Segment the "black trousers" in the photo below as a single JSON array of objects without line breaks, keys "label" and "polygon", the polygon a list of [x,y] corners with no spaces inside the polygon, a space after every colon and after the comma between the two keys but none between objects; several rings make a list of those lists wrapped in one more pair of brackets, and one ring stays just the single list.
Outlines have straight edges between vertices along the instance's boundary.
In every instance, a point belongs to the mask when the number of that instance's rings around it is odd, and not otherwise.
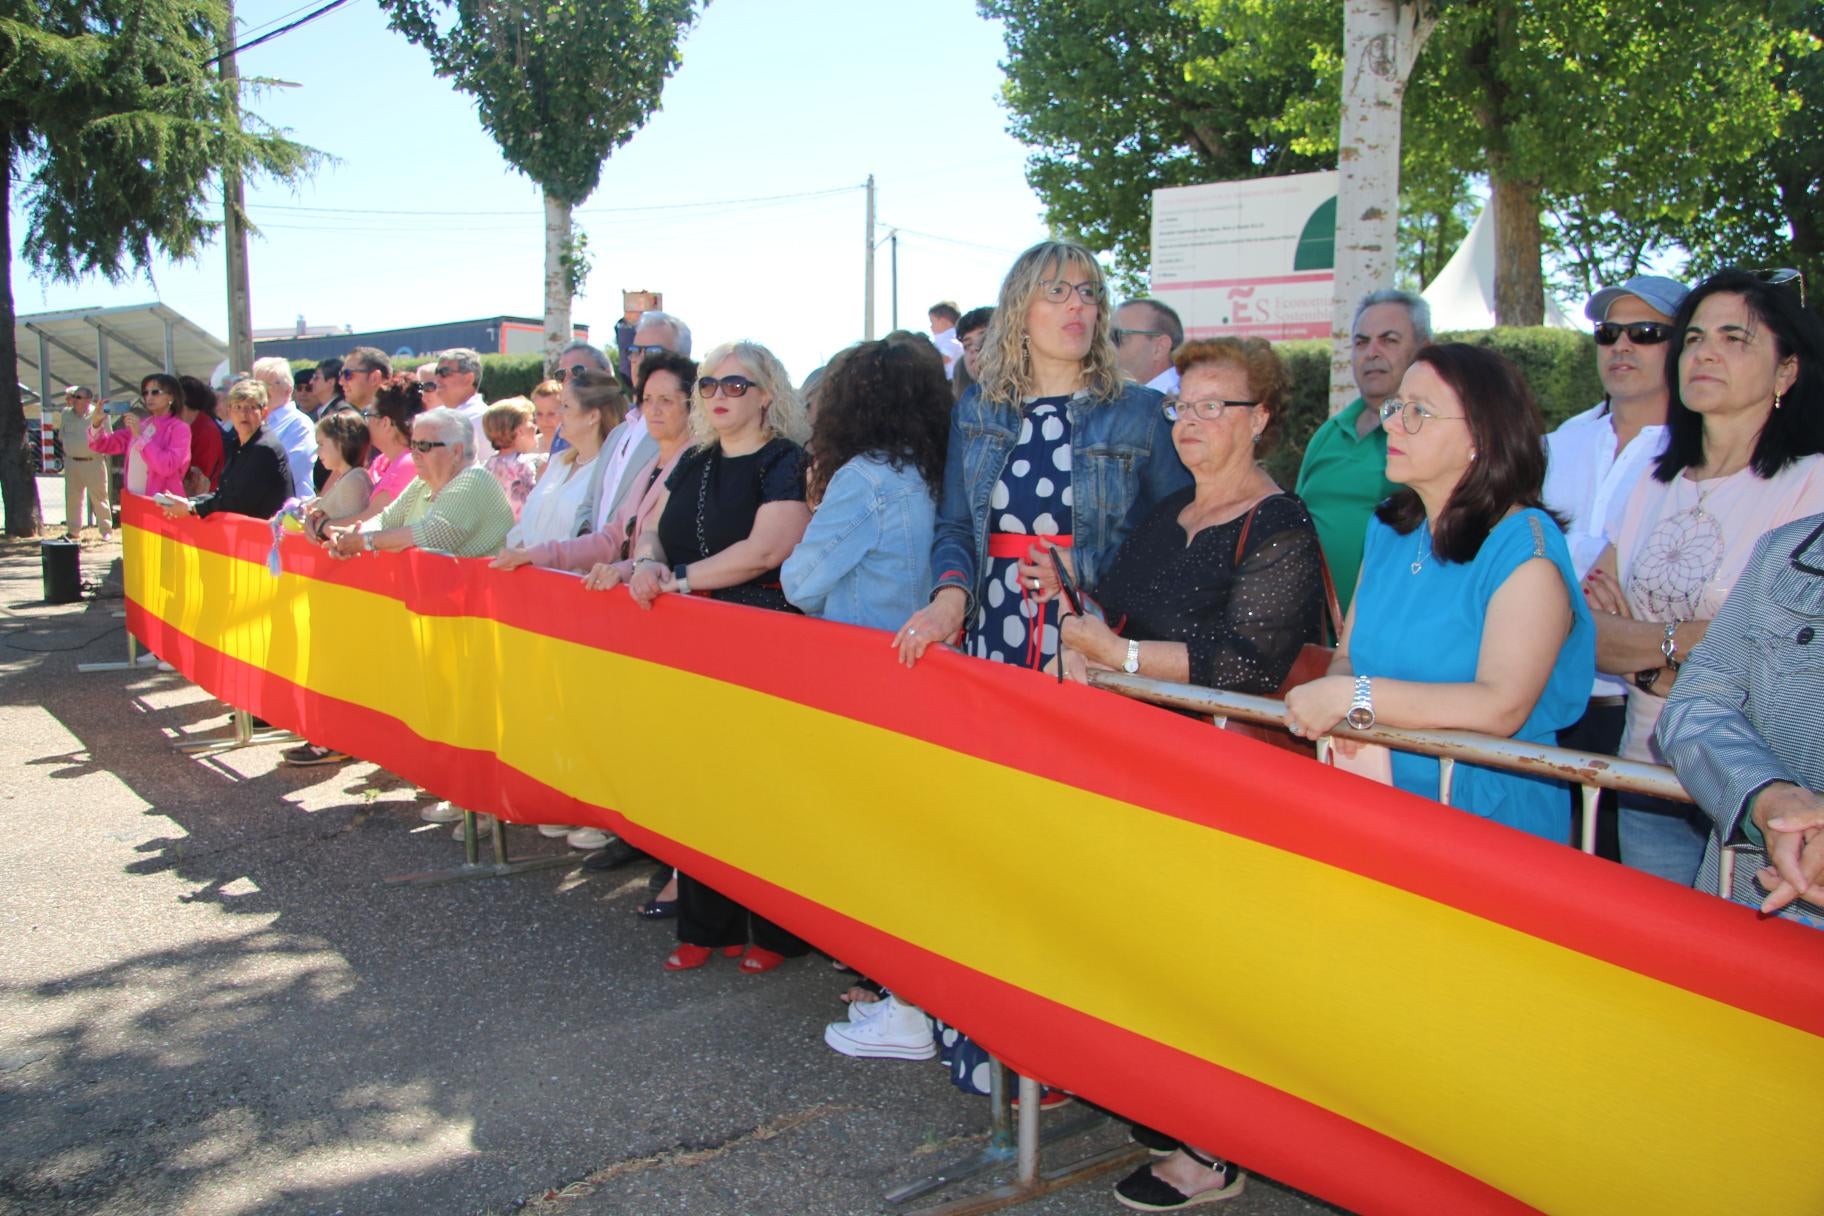
[{"label": "black trousers", "polygon": [[677,937],[680,942],[712,948],[747,945],[751,939],[752,944],[787,957],[801,956],[810,950],[808,943],[680,870],[678,877],[679,911]]},{"label": "black trousers", "polygon": [[[1617,754],[1625,728],[1626,704],[1610,705],[1592,703],[1578,723],[1559,732],[1557,741],[1561,747],[1612,756]],[[1619,863],[1617,792],[1605,789],[1600,792],[1597,814],[1596,851],[1598,856]],[[1573,785],[1570,789],[1574,825],[1580,825],[1582,818],[1581,788]],[[1575,828],[1571,843],[1575,846],[1582,838]]]}]

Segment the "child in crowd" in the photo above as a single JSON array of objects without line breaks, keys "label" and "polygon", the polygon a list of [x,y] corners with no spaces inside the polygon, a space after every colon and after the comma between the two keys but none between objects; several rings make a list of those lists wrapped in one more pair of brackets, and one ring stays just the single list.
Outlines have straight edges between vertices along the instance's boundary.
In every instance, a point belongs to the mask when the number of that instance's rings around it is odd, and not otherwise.
[{"label": "child in crowd", "polygon": [[483,418],[484,430],[496,453],[485,460],[485,467],[497,480],[506,494],[516,521],[538,478],[543,461],[537,452],[538,437],[533,426],[533,405],[526,397],[513,397],[490,405]]}]

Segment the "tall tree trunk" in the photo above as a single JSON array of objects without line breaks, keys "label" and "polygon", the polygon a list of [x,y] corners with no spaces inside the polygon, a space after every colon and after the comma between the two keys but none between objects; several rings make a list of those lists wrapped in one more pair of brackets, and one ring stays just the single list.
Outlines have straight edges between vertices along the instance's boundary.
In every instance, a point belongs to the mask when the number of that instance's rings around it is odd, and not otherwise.
[{"label": "tall tree trunk", "polygon": [[1347,0],[1345,11],[1345,57],[1338,158],[1339,169],[1330,408],[1334,414],[1357,395],[1351,367],[1351,331],[1355,304],[1366,292],[1393,285],[1396,265],[1403,93],[1419,52],[1436,22],[1435,5],[1404,0]]},{"label": "tall tree trunk", "polygon": [[545,366],[548,374],[555,369],[559,352],[572,338],[570,275],[566,259],[570,251],[572,226],[571,204],[556,198],[548,188],[544,190],[545,226],[544,327]]},{"label": "tall tree trunk", "polygon": [[[8,133],[0,128],[0,246],[9,252],[8,266],[0,268],[0,499],[4,505],[5,533],[13,537],[30,537],[38,534],[41,519],[36,483],[32,473],[27,440],[37,443],[37,435],[28,435],[19,386],[12,277],[10,201],[14,152]],[[50,403],[40,401],[41,424]]]},{"label": "tall tree trunk", "polygon": [[1541,216],[1540,193],[1537,181],[1515,181],[1503,172],[1502,157],[1490,154],[1490,181],[1496,233],[1495,262],[1495,321],[1499,326],[1538,326],[1544,323],[1544,292],[1541,257]]}]

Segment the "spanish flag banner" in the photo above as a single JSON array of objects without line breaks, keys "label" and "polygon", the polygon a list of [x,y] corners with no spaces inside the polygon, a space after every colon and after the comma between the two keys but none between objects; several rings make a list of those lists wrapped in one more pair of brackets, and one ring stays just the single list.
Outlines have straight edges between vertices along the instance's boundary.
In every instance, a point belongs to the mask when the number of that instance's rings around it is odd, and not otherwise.
[{"label": "spanish flag banner", "polygon": [[946,652],[904,670],[882,633],[674,595],[643,612],[623,592],[587,593],[573,577],[419,553],[332,560],[295,535],[282,541],[282,573],[268,572],[268,526],[232,517],[167,521],[147,499],[127,496],[124,539],[129,629],[211,694],[318,742],[376,762],[439,795],[510,820],[600,825],[678,865],[962,1028],[1018,1070],[1361,1213],[1824,1214],[1824,1156],[1804,1135],[1824,1091],[1824,937],[1122,697]]}]

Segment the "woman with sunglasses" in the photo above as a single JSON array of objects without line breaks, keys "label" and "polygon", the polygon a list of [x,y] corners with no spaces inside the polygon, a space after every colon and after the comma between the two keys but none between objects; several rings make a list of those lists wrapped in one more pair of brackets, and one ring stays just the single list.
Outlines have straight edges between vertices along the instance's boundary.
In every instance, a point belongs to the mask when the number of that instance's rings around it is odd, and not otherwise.
[{"label": "woman with sunglasses", "polygon": [[[1803,306],[1801,284],[1745,270],[1726,270],[1708,278],[1688,295],[1673,318],[1666,373],[1673,386],[1665,451],[1633,491],[1612,541],[1584,582],[1598,628],[1598,666],[1628,681],[1627,721],[1620,754],[1629,760],[1664,762],[1652,734],[1686,657],[1702,638],[1764,532],[1824,508],[1824,325]],[[1696,880],[1712,823],[1692,806],[1622,792],[1619,831],[1622,863],[1689,887]]]},{"label": "woman with sunglasses", "polygon": [[458,557],[489,557],[498,552],[514,522],[511,507],[497,481],[483,467],[474,463],[474,430],[468,419],[452,409],[420,412],[412,421],[412,450],[418,477],[378,517],[359,525],[330,526],[324,529],[325,545],[334,556],[349,558],[371,551],[396,552],[416,548]]},{"label": "woman with sunglasses", "polygon": [[[1523,378],[1507,360],[1481,347],[1452,343],[1424,346],[1380,411],[1388,438],[1387,477],[1402,488],[1379,505],[1368,527],[1361,578],[1328,676],[1291,690],[1286,699],[1288,730],[1312,738],[1345,724],[1358,730],[1381,724],[1418,729],[1457,729],[1548,744],[1584,712],[1594,672],[1594,630],[1559,522],[1540,505],[1545,463],[1541,419]],[[1562,783],[1458,763],[1448,805],[1561,844],[1569,841],[1571,803]],[[1391,760],[1393,785],[1432,800],[1441,796],[1438,759],[1396,751]],[[1346,730],[1337,745],[1352,751]]]},{"label": "woman with sunglasses", "polygon": [[[728,602],[791,611],[781,587],[780,567],[802,538],[811,517],[805,501],[804,410],[782,364],[765,346],[744,341],[717,346],[702,362],[708,373],[697,378],[690,424],[698,445],[684,455],[666,481],[656,528],[647,528],[637,545],[629,587],[634,602],[649,610],[664,593],[697,593]],[[678,875],[678,945],[663,965],[671,972],[700,967],[716,953],[742,956],[741,971],[762,974],[809,949],[801,939],[686,874]]]},{"label": "woman with sunglasses", "polygon": [[1108,337],[1105,278],[1093,254],[1074,244],[1046,241],[1023,252],[1006,277],[983,345],[980,382],[952,410],[945,475],[932,551],[933,597],[900,628],[894,640],[902,662],[911,667],[932,644],[950,643],[966,630],[969,654],[1039,669],[1057,655],[1057,578],[1049,555],[1054,548],[1081,588],[1093,591],[1134,521],[1191,480],[1171,445],[1170,425],[1159,411],[1160,394],[1123,381]]},{"label": "woman with sunglasses", "polygon": [[184,478],[189,469],[192,437],[191,427],[180,418],[184,392],[176,376],[157,372],[141,379],[140,395],[148,415],[144,422],[129,411],[123,429],[112,431],[104,429],[108,421],[103,410],[93,410],[87,439],[91,450],[100,455],[126,455],[124,485],[127,492],[149,496],[163,492],[179,497],[184,497]]}]

